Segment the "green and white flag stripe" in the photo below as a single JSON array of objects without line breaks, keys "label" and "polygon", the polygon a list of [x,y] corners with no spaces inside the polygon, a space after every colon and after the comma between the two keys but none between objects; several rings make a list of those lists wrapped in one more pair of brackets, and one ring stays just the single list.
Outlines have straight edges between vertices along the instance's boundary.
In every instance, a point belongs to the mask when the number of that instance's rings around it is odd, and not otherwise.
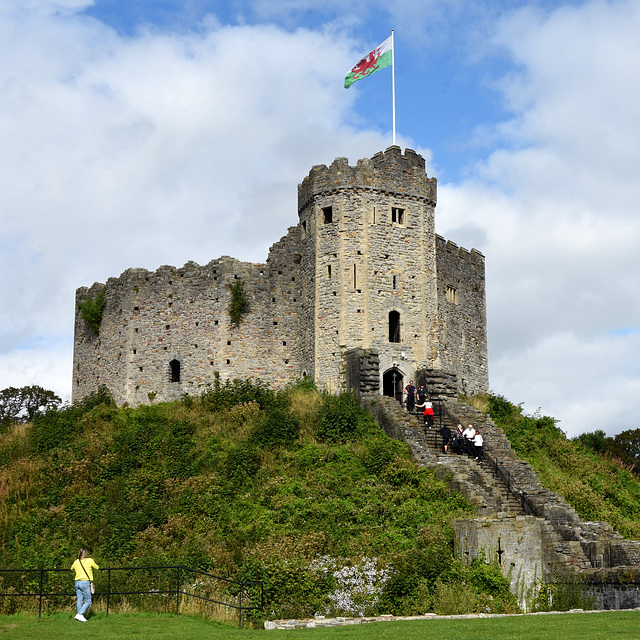
[{"label": "green and white flag stripe", "polygon": [[393,53],[392,49],[393,36],[391,36],[354,65],[345,78],[344,88],[348,88],[357,81],[381,69],[392,65],[393,59]]}]

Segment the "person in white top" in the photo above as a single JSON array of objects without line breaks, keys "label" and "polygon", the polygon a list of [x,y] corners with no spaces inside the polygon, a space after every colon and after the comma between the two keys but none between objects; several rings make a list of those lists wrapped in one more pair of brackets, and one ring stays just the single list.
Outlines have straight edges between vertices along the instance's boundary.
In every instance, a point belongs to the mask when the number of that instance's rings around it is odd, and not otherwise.
[{"label": "person in white top", "polygon": [[475,460],[482,462],[483,458],[483,437],[481,433],[476,429],[475,434],[473,441],[475,452]]},{"label": "person in white top", "polygon": [[463,442],[462,440],[463,449],[466,453],[472,457],[476,456],[475,450],[473,444],[473,440],[475,436],[475,430],[472,424],[469,424],[467,428],[463,432]]}]

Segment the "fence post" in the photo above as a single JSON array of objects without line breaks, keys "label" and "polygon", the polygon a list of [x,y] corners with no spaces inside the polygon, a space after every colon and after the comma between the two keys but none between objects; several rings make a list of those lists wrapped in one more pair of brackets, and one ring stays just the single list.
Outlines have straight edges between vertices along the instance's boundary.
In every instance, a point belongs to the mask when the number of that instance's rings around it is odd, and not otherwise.
[{"label": "fence post", "polygon": [[239,628],[242,628],[242,587],[241,585],[238,596],[239,600],[239,605],[238,609],[239,613]]},{"label": "fence post", "polygon": [[40,570],[39,592],[39,620],[41,617],[42,608],[43,586],[43,578],[44,570],[42,567]]},{"label": "fence post", "polygon": [[179,614],[179,597],[180,593],[179,589],[180,579],[180,566],[177,566],[177,572],[176,593],[176,616],[180,615]]},{"label": "fence post", "polygon": [[107,603],[106,612],[107,618],[109,614],[110,602],[110,596],[111,588],[110,590],[111,580],[111,569],[109,566],[108,571],[108,575],[107,596]]}]

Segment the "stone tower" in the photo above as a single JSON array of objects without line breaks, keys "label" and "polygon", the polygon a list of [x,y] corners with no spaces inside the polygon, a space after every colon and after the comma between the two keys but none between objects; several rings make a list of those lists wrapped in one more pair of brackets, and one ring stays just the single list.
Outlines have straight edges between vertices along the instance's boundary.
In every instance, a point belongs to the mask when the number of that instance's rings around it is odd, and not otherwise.
[{"label": "stone tower", "polygon": [[[378,354],[380,378],[375,386],[388,395],[396,395],[405,383],[431,369],[455,376],[458,388],[469,393],[488,390],[484,273],[484,256],[475,250],[467,251],[435,234],[436,179],[427,177],[424,159],[413,151],[394,146],[352,166],[343,158],[313,168],[298,188],[298,224],[272,246],[265,264],[243,263],[225,256],[203,266],[190,262],[180,268],[165,265],[154,272],[130,268],[117,278],[77,290],[77,304],[98,296],[106,301],[98,333],[86,325],[76,304],[74,347],[73,400],[78,400],[105,383],[118,403],[137,404],[177,399],[183,394],[198,394],[216,379],[256,377],[276,385],[310,374],[321,388],[334,392],[345,387],[345,353],[356,348]],[[230,291],[237,280],[243,281],[250,308],[240,323],[232,323],[229,316]]]},{"label": "stone tower", "polygon": [[316,380],[333,391],[340,378],[346,350],[356,347],[375,350],[379,353],[381,373],[395,370],[406,378],[415,376],[416,368],[438,366],[438,320],[436,254],[434,216],[436,201],[436,179],[426,177],[424,159],[410,149],[403,155],[398,147],[392,147],[370,159],[360,160],[355,167],[350,167],[345,158],[337,158],[330,167],[314,167],[299,187],[298,203],[303,263],[302,280],[306,303],[303,313],[304,322],[309,328],[303,343],[303,359]]}]

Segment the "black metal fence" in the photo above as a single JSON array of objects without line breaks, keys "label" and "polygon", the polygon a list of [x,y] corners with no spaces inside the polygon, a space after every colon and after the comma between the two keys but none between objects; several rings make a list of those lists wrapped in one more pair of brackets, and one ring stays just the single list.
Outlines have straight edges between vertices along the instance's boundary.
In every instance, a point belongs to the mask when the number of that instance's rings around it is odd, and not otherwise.
[{"label": "black metal fence", "polygon": [[[252,581],[239,582],[182,566],[151,566],[147,567],[103,567],[97,575],[95,598],[105,600],[107,616],[115,596],[159,596],[164,598],[168,608],[169,600],[175,598],[175,614],[179,616],[181,596],[237,610],[240,628],[244,611],[264,609],[264,590],[262,582]],[[41,618],[44,605],[56,604],[56,599],[74,598],[76,593],[68,590],[72,575],[68,569],[0,569],[0,598],[38,598],[38,614]],[[139,584],[152,585],[156,588],[135,588]]]}]

